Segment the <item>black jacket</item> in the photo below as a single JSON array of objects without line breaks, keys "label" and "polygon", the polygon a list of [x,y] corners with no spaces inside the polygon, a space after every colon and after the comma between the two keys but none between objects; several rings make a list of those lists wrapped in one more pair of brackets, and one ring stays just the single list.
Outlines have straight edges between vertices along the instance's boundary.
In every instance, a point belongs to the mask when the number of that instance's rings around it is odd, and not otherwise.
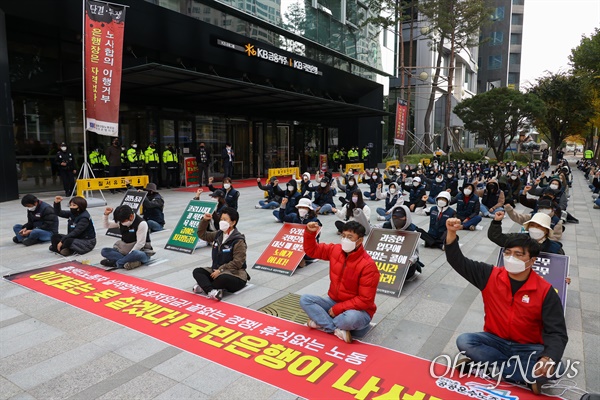
[{"label": "black jacket", "polygon": [[34,211],[27,211],[27,216],[28,220],[24,227],[29,230],[36,228],[52,232],[53,233],[58,233],[58,219],[53,207],[43,201],[39,200],[38,205]]}]

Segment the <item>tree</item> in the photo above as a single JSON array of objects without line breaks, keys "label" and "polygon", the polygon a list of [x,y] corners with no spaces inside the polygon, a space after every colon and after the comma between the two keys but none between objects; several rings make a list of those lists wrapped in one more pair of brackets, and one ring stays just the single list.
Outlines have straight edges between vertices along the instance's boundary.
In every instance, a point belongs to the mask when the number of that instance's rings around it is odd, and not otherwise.
[{"label": "tree", "polygon": [[541,117],[544,112],[544,103],[533,94],[525,94],[515,90],[504,87],[490,90],[463,101],[453,108],[455,113],[463,122],[466,129],[479,135],[494,152],[498,160],[503,160],[506,150],[519,131],[525,128],[532,119]]},{"label": "tree", "polygon": [[[594,115],[593,101],[594,97],[587,77],[576,76],[562,73],[548,75],[538,79],[535,86],[528,91],[539,98],[545,105],[546,113],[535,118],[534,122],[539,131],[546,136],[551,145],[552,149],[556,151],[567,136],[586,133],[586,126]],[[555,157],[552,162],[555,163]]]},{"label": "tree", "polygon": [[569,58],[573,67],[573,71],[575,75],[586,75],[590,78],[597,89],[600,89],[600,29],[596,28],[595,33],[589,38],[584,36],[581,41],[580,45],[573,49]]}]

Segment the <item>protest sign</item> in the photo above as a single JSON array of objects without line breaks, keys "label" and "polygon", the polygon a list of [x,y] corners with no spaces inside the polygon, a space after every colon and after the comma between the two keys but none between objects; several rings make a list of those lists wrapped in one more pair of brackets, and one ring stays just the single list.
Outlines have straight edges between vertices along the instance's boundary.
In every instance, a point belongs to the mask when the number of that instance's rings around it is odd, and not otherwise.
[{"label": "protest sign", "polygon": [[185,179],[185,187],[195,187],[199,186],[199,170],[196,159],[195,157],[185,157],[184,159],[185,175],[184,173]]},{"label": "protest sign", "polygon": [[189,254],[192,254],[199,239],[197,235],[197,231],[199,224],[205,213],[213,213],[217,206],[217,202],[195,200],[191,200],[188,204],[178,222],[171,236],[165,245],[165,249],[172,250]]},{"label": "protest sign", "polygon": [[269,271],[291,276],[304,256],[303,236],[306,225],[298,224],[284,223],[282,227],[254,265],[253,269]]},{"label": "protest sign", "polygon": [[371,256],[378,268],[380,273],[380,280],[377,291],[381,293],[399,297],[410,265],[410,258],[413,254],[417,246],[420,234],[415,232],[376,228],[373,228],[367,240],[364,245],[365,249]]},{"label": "protest sign", "polygon": [[[122,200],[120,206],[125,205],[130,206],[133,211],[137,214],[147,194],[147,191],[128,190]],[[106,233],[106,235],[121,238],[121,233],[119,228],[109,228]],[[109,218],[113,218],[110,215]]]}]

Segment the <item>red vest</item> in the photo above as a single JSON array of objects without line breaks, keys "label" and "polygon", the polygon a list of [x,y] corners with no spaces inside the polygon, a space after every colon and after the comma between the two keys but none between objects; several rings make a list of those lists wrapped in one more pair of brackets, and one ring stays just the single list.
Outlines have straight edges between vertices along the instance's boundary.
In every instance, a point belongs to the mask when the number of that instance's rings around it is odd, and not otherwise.
[{"label": "red vest", "polygon": [[517,291],[513,298],[508,272],[502,267],[494,267],[491,275],[482,293],[484,305],[485,316],[484,331],[495,335],[503,339],[523,344],[543,344],[542,333],[543,328],[542,319],[542,306],[547,293],[551,289],[551,285],[540,277],[536,272],[532,270],[524,285]]}]

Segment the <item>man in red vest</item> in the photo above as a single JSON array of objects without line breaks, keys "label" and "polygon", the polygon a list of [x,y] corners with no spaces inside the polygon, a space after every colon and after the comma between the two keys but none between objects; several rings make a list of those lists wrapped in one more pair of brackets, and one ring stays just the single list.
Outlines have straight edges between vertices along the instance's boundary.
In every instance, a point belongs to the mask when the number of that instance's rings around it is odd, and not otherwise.
[{"label": "man in red vest", "polygon": [[559,297],[552,286],[531,269],[540,251],[539,243],[526,235],[518,235],[505,243],[504,258],[504,265],[499,267],[465,258],[460,249],[456,232],[461,229],[461,221],[456,218],[451,218],[446,221],[447,232],[445,250],[447,260],[453,269],[481,291],[484,305],[484,332],[474,333],[463,333],[457,339],[457,348],[467,356],[455,365],[464,372],[469,367],[483,367],[496,378],[502,378],[510,382],[526,383],[534,393],[541,393],[541,385],[551,377],[556,377],[556,371],[559,366],[568,338],[562,305]]}]

